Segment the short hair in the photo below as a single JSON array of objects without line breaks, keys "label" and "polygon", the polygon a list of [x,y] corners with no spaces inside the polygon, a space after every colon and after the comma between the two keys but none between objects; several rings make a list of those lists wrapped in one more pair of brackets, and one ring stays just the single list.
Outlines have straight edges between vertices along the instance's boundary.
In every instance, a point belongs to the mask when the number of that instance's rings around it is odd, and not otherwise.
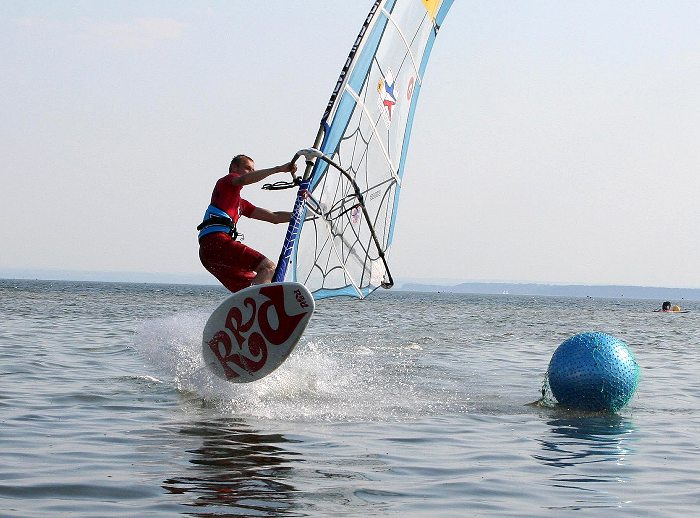
[{"label": "short hair", "polygon": [[253,159],[248,156],[244,154],[239,154],[235,156],[232,158],[229,168],[229,172],[234,169],[238,169],[242,164],[244,160],[249,160],[250,162],[254,162]]}]

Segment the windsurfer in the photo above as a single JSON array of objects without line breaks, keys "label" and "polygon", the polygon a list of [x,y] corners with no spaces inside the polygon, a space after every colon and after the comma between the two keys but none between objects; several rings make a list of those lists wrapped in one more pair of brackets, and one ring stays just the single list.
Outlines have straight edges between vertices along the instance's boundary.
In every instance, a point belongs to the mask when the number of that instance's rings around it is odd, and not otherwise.
[{"label": "windsurfer", "polygon": [[237,240],[239,234],[235,228],[240,215],[274,224],[290,222],[291,212],[285,211],[273,211],[255,206],[241,197],[241,191],[244,186],[261,181],[273,174],[283,172],[296,172],[296,166],[292,162],[266,169],[256,170],[253,159],[245,155],[237,155],[231,161],[228,174],[217,181],[213,191],[210,204],[205,213],[202,223],[198,226],[199,256],[203,266],[229,290],[235,292],[254,284],[271,282],[276,264],[260,253]]},{"label": "windsurfer", "polygon": [[654,310],[657,312],[683,312],[681,307],[678,305],[674,305],[672,306],[670,301],[666,301],[662,303],[662,308],[658,310]]}]

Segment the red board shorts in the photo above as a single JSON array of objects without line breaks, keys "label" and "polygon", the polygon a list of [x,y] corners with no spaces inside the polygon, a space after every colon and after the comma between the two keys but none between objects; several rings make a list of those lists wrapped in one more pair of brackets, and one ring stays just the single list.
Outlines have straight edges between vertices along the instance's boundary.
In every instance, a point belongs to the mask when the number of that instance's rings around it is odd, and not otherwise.
[{"label": "red board shorts", "polygon": [[228,289],[233,292],[238,291],[251,285],[251,281],[256,276],[255,269],[265,257],[255,250],[235,240],[228,234],[221,232],[215,232],[204,236],[200,240],[199,256],[202,264],[213,275]]}]

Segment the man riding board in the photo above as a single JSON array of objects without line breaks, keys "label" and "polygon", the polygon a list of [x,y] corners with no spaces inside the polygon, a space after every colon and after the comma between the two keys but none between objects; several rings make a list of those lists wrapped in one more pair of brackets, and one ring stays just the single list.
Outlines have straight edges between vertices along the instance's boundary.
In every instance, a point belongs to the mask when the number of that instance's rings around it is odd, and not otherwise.
[{"label": "man riding board", "polygon": [[210,204],[205,213],[202,223],[198,226],[199,256],[203,266],[219,280],[230,291],[235,292],[254,284],[270,283],[277,265],[262,254],[237,240],[238,235],[236,225],[241,215],[251,218],[276,224],[289,222],[292,213],[287,211],[272,211],[255,206],[240,196],[243,186],[259,182],[273,174],[283,172],[296,172],[296,165],[290,162],[282,165],[256,171],[253,159],[245,155],[237,155],[232,159],[228,174],[217,181],[213,191]]}]

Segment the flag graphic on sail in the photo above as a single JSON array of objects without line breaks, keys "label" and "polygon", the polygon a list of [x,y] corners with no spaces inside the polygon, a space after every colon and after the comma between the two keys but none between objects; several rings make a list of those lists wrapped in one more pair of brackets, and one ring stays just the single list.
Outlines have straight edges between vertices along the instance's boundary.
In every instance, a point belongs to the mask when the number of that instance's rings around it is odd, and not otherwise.
[{"label": "flag graphic on sail", "polygon": [[320,128],[313,147],[321,153],[312,158],[307,154],[307,168],[303,177],[274,280],[294,280],[307,286],[316,299],[341,295],[363,298],[380,286],[389,287],[393,284],[389,259],[401,185],[413,118],[428,59],[436,36],[453,0],[377,0],[373,5],[347,59],[322,119]]}]

